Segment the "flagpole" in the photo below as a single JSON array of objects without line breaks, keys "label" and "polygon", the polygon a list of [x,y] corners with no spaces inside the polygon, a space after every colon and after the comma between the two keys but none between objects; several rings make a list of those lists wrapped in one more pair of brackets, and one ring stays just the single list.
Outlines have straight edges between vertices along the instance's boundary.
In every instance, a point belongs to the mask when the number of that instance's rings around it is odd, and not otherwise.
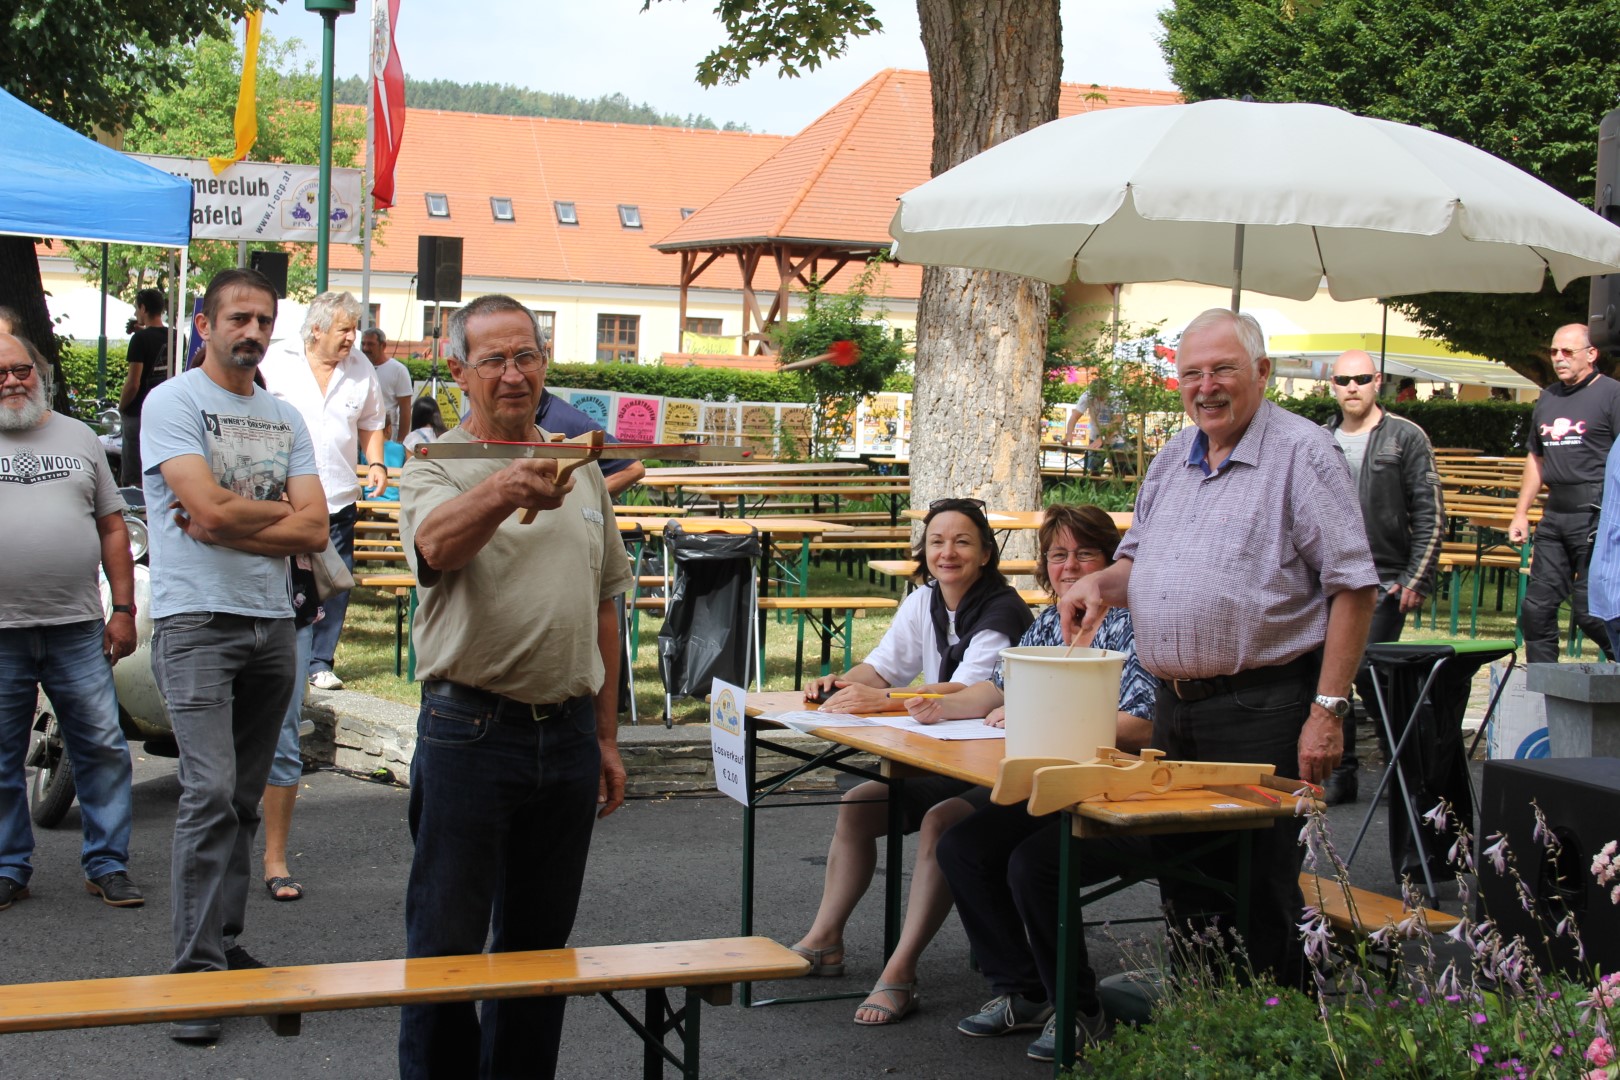
[{"label": "flagpole", "polygon": [[356,0],[305,0],[305,10],[321,15],[323,21],[320,118],[320,148],[317,223],[316,291],[320,293],[328,290],[328,267],[330,238],[333,77],[336,20],[341,14],[353,14]]},{"label": "flagpole", "polygon": [[363,328],[372,328],[370,297],[372,241],[375,209],[372,191],[375,130],[374,124],[377,36],[375,32],[377,0],[372,0],[368,25],[372,28],[370,39],[368,74],[366,90],[366,127],[364,169],[362,183],[362,229],[363,233],[361,299]]}]

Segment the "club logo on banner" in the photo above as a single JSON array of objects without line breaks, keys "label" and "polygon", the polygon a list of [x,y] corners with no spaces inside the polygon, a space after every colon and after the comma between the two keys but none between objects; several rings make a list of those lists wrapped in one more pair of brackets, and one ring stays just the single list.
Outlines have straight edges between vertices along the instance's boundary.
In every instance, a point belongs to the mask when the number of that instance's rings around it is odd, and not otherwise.
[{"label": "club logo on banner", "polygon": [[[192,239],[317,242],[318,166],[239,161],[215,175],[208,160],[153,155],[129,154],[125,155],[191,183],[194,191]],[[331,177],[330,242],[357,244],[361,241],[359,215],[362,172],[355,168],[332,168]]]},{"label": "club logo on banner", "polygon": [[613,415],[611,398],[609,394],[580,392],[575,391],[570,399],[570,404],[584,414],[605,431],[611,434],[616,434],[610,421]]},{"label": "club logo on banner", "polygon": [[652,443],[658,441],[658,430],[660,399],[652,397],[641,397],[621,396],[618,402],[616,435],[621,441]]}]

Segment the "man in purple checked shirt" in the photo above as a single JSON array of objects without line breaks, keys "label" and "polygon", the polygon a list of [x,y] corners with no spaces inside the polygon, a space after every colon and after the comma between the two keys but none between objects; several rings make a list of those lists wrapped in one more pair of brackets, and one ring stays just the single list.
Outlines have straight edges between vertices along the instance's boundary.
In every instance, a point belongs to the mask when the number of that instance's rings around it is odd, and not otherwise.
[{"label": "man in purple checked shirt", "polygon": [[[1361,659],[1378,585],[1356,493],[1343,453],[1326,430],[1263,399],[1270,368],[1262,331],[1253,317],[1213,308],[1194,319],[1183,333],[1176,360],[1184,407],[1195,424],[1179,432],[1154,459],[1138,495],[1133,526],[1118,548],[1115,565],[1078,581],[1060,601],[1066,640],[1087,640],[1110,606],[1129,607],[1142,666],[1159,679],[1152,744],[1173,759],[1272,763],[1278,773],[1321,785],[1340,761],[1349,689]],[[1246,949],[1256,971],[1271,971],[1285,985],[1298,985],[1303,973],[1295,926],[1300,912],[1298,821],[1282,819],[1254,836]],[[1233,900],[1222,892],[1164,878],[1160,889],[1181,928],[1209,923],[1231,927]],[[1219,882],[1230,875],[1231,852],[1219,851],[1197,864]],[[1163,837],[1166,853],[1199,839]]]}]

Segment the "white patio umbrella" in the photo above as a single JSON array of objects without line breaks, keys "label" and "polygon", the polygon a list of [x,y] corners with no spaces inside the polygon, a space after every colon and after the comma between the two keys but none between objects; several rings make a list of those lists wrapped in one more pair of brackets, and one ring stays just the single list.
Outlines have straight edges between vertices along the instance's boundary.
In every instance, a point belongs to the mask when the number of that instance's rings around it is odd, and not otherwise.
[{"label": "white patio umbrella", "polygon": [[1559,287],[1579,277],[1620,271],[1620,229],[1524,171],[1476,148],[1434,132],[1312,104],[1273,104],[1216,100],[1184,105],[1103,110],[1056,120],[995,146],[903,195],[891,225],[895,256],[905,262],[1009,271],[1052,282],[1120,283],[1177,280],[1232,287],[1234,310],[1242,288],[1304,301],[1315,296],[1323,278],[1337,301],[1436,291],[1537,292],[1549,269]]}]

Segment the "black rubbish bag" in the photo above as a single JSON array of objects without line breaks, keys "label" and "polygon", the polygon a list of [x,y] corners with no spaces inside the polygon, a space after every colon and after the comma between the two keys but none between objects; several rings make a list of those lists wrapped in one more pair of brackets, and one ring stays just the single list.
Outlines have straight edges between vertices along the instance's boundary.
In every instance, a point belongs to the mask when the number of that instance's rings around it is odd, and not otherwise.
[{"label": "black rubbish bag", "polygon": [[663,532],[667,556],[671,563],[671,583],[664,625],[658,636],[660,671],[667,696],[706,697],[716,677],[739,686],[747,683],[750,669],[750,632],[755,616],[755,571],[762,547],[756,531],[745,535],[689,533],[676,521],[670,521]]}]

